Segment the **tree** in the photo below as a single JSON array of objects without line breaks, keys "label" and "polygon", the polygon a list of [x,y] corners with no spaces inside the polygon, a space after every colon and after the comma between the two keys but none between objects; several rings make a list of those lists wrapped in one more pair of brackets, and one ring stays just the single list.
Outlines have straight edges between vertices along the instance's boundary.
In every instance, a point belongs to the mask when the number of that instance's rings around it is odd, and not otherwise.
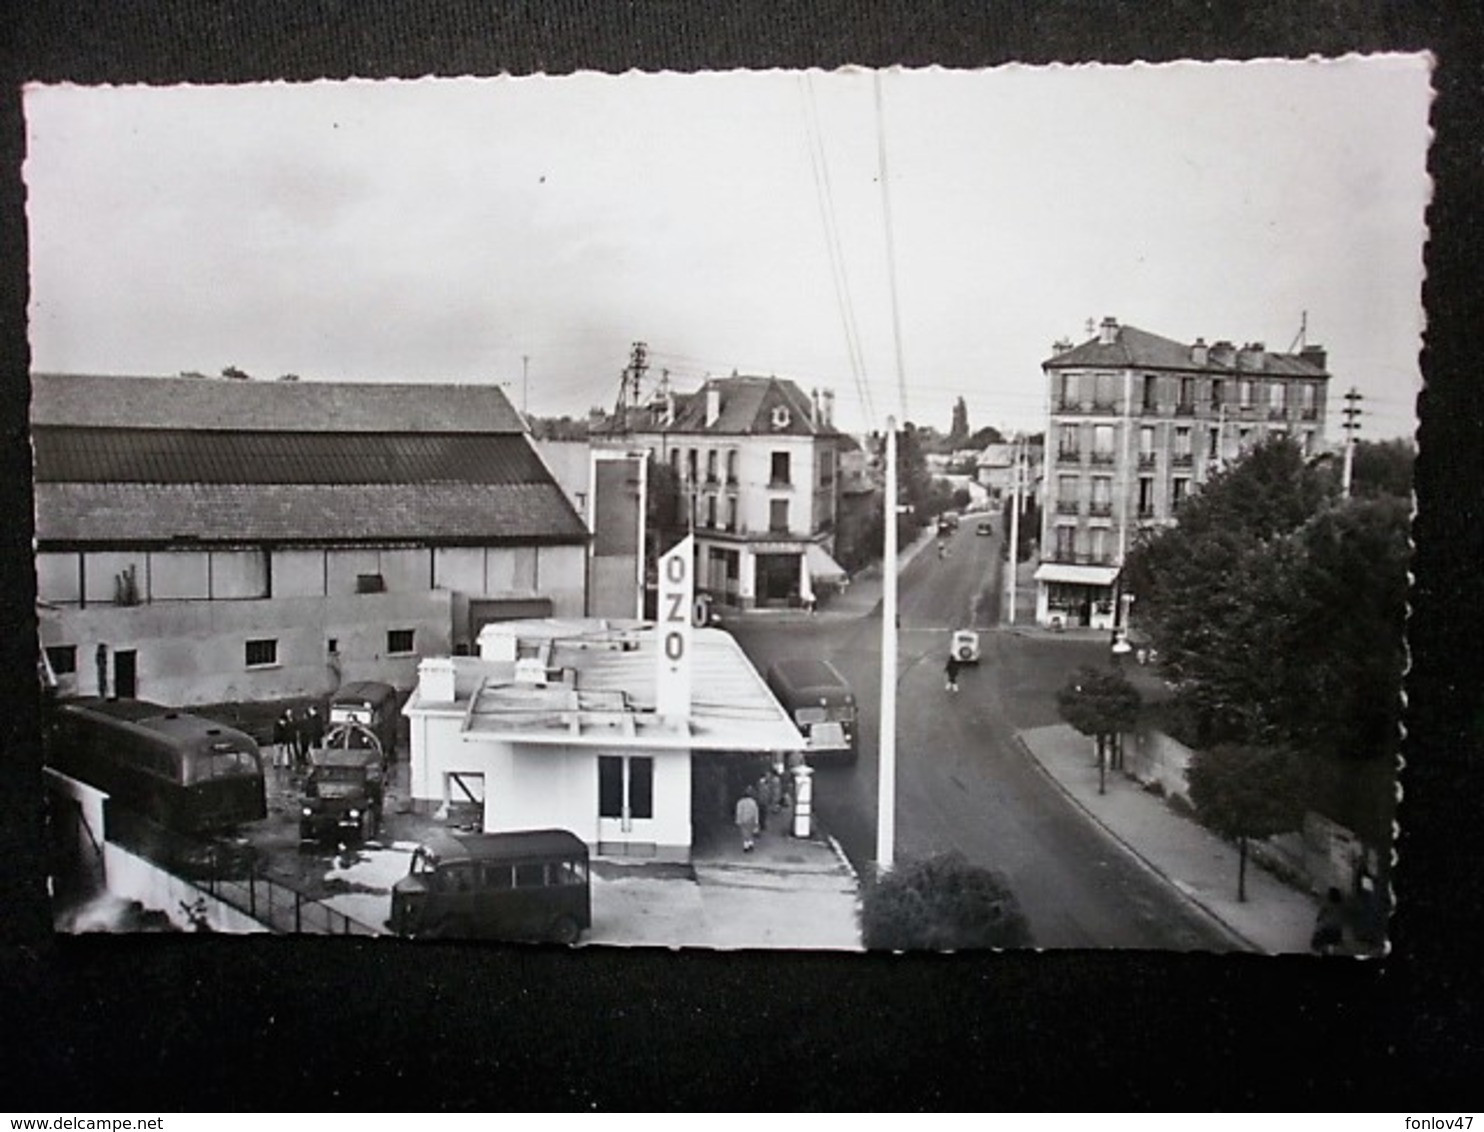
[{"label": "tree", "polygon": [[230,365],[222,369],[221,377],[238,380],[250,380],[250,375],[236,366]]},{"label": "tree", "polygon": [[[1041,515],[1039,506],[1033,498],[1026,497],[1018,526],[1018,549],[1017,562],[1025,562],[1031,558],[1037,541]],[[1011,529],[1011,513],[1015,497],[1012,491],[1005,496],[1002,508],[1002,529],[1005,535],[1002,554],[1008,561],[1009,547],[1008,541]]]},{"label": "tree", "polygon": [[1406,498],[1411,496],[1413,471],[1416,453],[1413,443],[1405,438],[1377,442],[1360,441],[1356,444],[1352,457],[1352,494],[1362,498],[1374,498],[1387,495]]},{"label": "tree", "polygon": [[1022,947],[1031,945],[1029,928],[1008,885],[996,872],[970,864],[956,851],[922,861],[903,863],[886,875],[863,886],[860,916],[864,946],[874,950],[948,950]]},{"label": "tree", "polygon": [[1201,823],[1219,834],[1239,843],[1238,901],[1246,901],[1245,881],[1248,839],[1265,838],[1298,829],[1303,820],[1306,790],[1302,765],[1288,749],[1233,745],[1224,745],[1196,752],[1187,773],[1191,797]]},{"label": "tree", "polygon": [[993,426],[984,426],[970,434],[962,447],[977,449],[982,449],[991,444],[999,444],[1004,442],[1003,433]]},{"label": "tree", "polygon": [[953,409],[951,426],[947,438],[947,445],[950,451],[956,450],[965,446],[969,436],[969,429],[967,408],[964,397],[960,396],[956,399]]},{"label": "tree", "polygon": [[1120,735],[1136,723],[1142,700],[1139,693],[1120,671],[1083,667],[1057,694],[1057,703],[1064,720],[1080,733],[1094,739],[1099,770],[1099,793],[1104,793],[1109,750],[1121,752]]}]

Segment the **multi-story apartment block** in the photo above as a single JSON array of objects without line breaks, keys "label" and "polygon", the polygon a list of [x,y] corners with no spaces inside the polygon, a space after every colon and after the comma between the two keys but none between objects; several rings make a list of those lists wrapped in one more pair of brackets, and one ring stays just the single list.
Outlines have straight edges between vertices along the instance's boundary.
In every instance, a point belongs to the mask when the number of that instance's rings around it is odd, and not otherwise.
[{"label": "multi-story apartment block", "polygon": [[676,473],[689,511],[689,526],[696,539],[698,588],[722,604],[743,608],[785,604],[811,598],[816,584],[844,576],[833,556],[839,488],[839,449],[845,438],[832,426],[832,392],[804,393],[794,382],[776,377],[735,376],[709,380],[695,394],[668,394],[631,421],[626,443],[647,447]]},{"label": "multi-story apartment block", "polygon": [[1257,442],[1278,433],[1295,439],[1306,453],[1318,454],[1323,444],[1327,384],[1326,353],[1320,346],[1304,346],[1297,354],[1269,352],[1262,343],[1181,343],[1105,318],[1096,337],[1076,347],[1064,342],[1042,367],[1050,389],[1040,564],[1037,570],[1037,623],[1110,628],[1121,622],[1116,583],[1125,557],[1140,528],[1173,522],[1179,504],[1221,466]]}]

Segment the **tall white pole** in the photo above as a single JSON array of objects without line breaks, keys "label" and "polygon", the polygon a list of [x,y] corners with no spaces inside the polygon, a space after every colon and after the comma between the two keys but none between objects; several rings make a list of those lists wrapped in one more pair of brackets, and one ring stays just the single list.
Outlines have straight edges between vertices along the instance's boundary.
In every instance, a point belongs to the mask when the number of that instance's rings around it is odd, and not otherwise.
[{"label": "tall white pole", "polygon": [[887,420],[886,444],[885,519],[884,536],[880,711],[880,728],[878,753],[877,871],[882,874],[889,872],[894,866],[896,758],[897,609],[897,556],[898,552],[897,455],[896,419],[889,416]]},{"label": "tall white pole", "polygon": [[1022,474],[1021,447],[1024,443],[1023,439],[1017,441],[1012,464],[1013,490],[1007,561],[1007,569],[1009,573],[1007,623],[1014,625],[1016,619],[1019,531],[1021,508],[1021,478]]}]

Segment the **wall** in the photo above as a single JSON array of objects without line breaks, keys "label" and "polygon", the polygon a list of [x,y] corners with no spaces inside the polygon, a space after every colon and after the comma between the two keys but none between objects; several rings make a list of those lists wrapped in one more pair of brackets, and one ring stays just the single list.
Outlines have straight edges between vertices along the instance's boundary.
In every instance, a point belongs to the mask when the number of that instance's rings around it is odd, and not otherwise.
[{"label": "wall", "polygon": [[105,844],[105,864],[108,892],[127,900],[137,900],[146,908],[164,912],[175,926],[184,930],[191,930],[191,924],[181,904],[198,905],[205,910],[207,922],[214,931],[234,933],[269,932],[267,927],[184,880],[169,873],[153,863],[110,842]]},{"label": "wall", "polygon": [[[95,649],[104,642],[112,652],[128,648],[137,651],[138,696],[177,706],[325,694],[343,680],[376,678],[409,688],[416,680],[417,653],[450,653],[451,601],[447,591],[414,592],[290,598],[234,602],[176,602],[131,606],[102,605],[62,609],[47,619],[43,642],[77,646],[77,692],[96,695]],[[246,640],[277,640],[277,664],[249,670],[245,663]],[[388,629],[413,629],[415,653],[403,656],[386,654]],[[338,641],[338,672],[326,649],[331,637]]]},{"label": "wall", "polygon": [[1158,782],[1162,787],[1166,796],[1178,796],[1189,802],[1186,771],[1194,754],[1192,750],[1160,731],[1148,730],[1126,735],[1124,739],[1124,771],[1143,784]]}]

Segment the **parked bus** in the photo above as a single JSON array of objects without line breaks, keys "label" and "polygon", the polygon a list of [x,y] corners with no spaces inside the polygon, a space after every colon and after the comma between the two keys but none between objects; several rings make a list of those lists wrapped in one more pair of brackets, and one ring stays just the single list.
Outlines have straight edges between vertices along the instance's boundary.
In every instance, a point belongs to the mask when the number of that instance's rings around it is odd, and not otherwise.
[{"label": "parked bus", "polygon": [[478,938],[525,942],[552,941],[571,945],[591,923],[589,856],[587,845],[569,830],[544,829],[487,834],[432,833],[414,853],[408,875],[397,881],[393,889],[389,926],[395,934],[411,937]]},{"label": "parked bus", "polygon": [[245,733],[202,717],[141,700],[91,698],[56,702],[46,732],[46,761],[54,768],[108,793],[112,802],[174,831],[194,834],[225,830],[266,817],[266,793],[261,754],[255,741]]},{"label": "parked bus", "polygon": [[769,687],[806,739],[806,751],[812,763],[838,761],[853,764],[857,758],[857,707],[853,690],[840,672],[828,660],[812,657],[781,659],[768,669],[766,679]]}]

